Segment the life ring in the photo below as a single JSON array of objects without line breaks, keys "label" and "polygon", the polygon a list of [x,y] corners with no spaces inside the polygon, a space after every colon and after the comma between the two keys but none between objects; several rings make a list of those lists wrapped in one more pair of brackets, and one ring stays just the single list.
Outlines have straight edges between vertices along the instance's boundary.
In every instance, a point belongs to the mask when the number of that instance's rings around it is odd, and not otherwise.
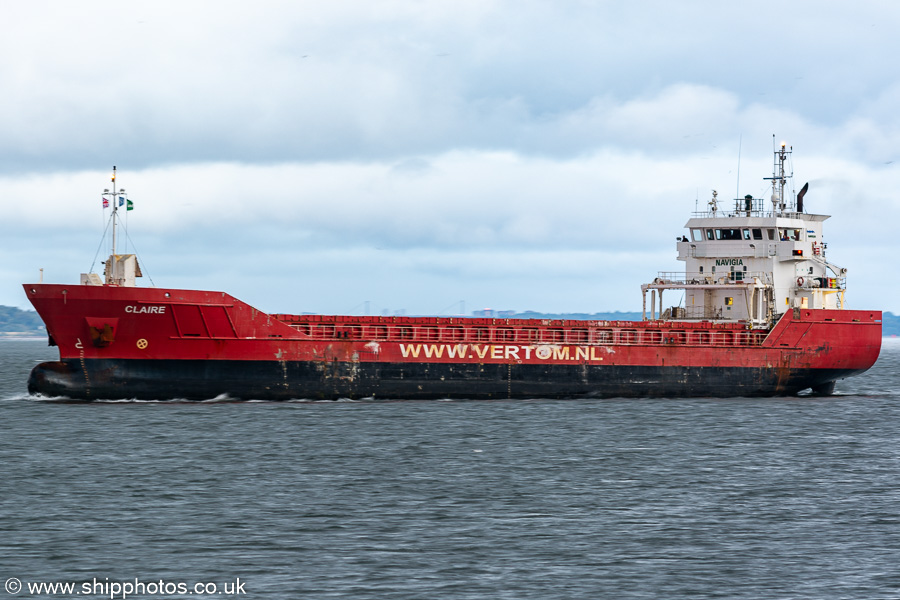
[{"label": "life ring", "polygon": [[797,278],[797,283],[798,287],[802,287],[805,281],[803,277],[802,276]]}]

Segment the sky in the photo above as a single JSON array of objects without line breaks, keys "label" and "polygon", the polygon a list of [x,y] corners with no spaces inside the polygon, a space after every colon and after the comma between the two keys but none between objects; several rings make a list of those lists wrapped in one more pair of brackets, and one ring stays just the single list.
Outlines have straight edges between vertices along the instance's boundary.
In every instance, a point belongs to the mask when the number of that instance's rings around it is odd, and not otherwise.
[{"label": "sky", "polygon": [[662,271],[683,271],[674,243],[692,212],[718,190],[720,198],[767,197],[774,141],[791,146],[795,190],[809,181],[806,210],[833,216],[824,225],[829,261],[848,269],[848,306],[900,313],[900,278],[895,277],[900,217],[900,3],[877,1],[716,2],[468,0],[434,1],[77,2],[0,2],[0,304],[30,308],[21,284],[38,281],[75,283],[109,254],[108,215],[100,203],[113,166],[135,209],[127,214],[127,241],[118,251],[137,251],[147,286],[225,291],[269,313],[454,314],[481,309],[585,313],[641,310],[641,286]]}]

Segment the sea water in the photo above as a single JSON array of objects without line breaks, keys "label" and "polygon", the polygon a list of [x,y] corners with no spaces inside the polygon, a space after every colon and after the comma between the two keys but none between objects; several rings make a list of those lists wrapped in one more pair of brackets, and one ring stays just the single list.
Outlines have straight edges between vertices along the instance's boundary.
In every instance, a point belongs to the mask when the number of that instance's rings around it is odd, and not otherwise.
[{"label": "sea water", "polygon": [[[44,340],[1,340],[0,345],[0,581],[9,597],[149,598],[210,596],[255,598],[509,599],[898,598],[900,589],[900,342],[886,339],[879,363],[866,374],[838,382],[835,396],[782,398],[379,402],[150,402],[58,403],[29,397],[24,389],[30,367],[57,356]],[[51,595],[42,584],[72,585],[72,593]]]}]

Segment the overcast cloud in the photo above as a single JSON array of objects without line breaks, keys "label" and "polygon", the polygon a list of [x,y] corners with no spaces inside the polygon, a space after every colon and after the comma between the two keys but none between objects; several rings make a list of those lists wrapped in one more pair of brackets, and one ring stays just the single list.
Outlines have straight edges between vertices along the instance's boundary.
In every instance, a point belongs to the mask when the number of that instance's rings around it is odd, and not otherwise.
[{"label": "overcast cloud", "polygon": [[900,312],[900,286],[885,268],[897,253],[900,177],[900,78],[898,72],[900,5],[882,2],[761,2],[739,5],[717,2],[467,2],[181,2],[38,2],[0,5],[0,304],[29,307],[20,283],[35,281],[43,267],[45,281],[72,282],[109,253],[100,198],[113,164],[136,207],[128,216],[129,238],[154,285],[222,290],[271,312],[360,312],[425,314],[482,308],[563,312],[640,310],[640,286],[661,271],[678,271],[674,242],[691,212],[717,188],[721,197],[766,195],[774,134],[792,146],[797,188],[810,181],[806,210],[834,215],[824,226],[830,261],[849,268],[849,305]]}]

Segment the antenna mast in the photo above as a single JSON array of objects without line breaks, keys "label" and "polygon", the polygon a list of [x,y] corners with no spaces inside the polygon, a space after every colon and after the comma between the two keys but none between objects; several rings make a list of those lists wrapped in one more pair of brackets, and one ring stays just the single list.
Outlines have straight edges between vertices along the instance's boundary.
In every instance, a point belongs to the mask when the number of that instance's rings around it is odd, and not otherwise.
[{"label": "antenna mast", "polygon": [[788,155],[792,153],[792,147],[788,150],[785,142],[781,142],[780,148],[774,150],[773,178],[763,178],[772,180],[772,196],[773,214],[783,214],[787,206],[784,199],[784,190],[787,178],[793,175],[785,173],[785,165]]},{"label": "antenna mast", "polygon": [[112,183],[112,255],[115,257],[117,245],[117,211],[118,207],[116,199],[116,166],[113,166],[113,171],[111,179]]},{"label": "antenna mast", "polygon": [[111,178],[112,185],[111,189],[103,189],[104,209],[107,205],[106,202],[110,202],[112,206],[112,243],[110,261],[112,263],[107,265],[107,284],[119,281],[122,275],[119,272],[119,261],[117,260],[118,212],[119,207],[125,205],[126,197],[124,189],[117,189],[116,184],[116,166],[113,166],[113,170]]},{"label": "antenna mast", "polygon": [[118,204],[116,194],[116,166],[114,165],[111,179],[112,185],[112,194],[111,198],[112,206],[112,242],[111,255],[109,259],[112,263],[111,270],[109,271],[112,282],[118,281],[118,275],[117,271],[118,265],[117,254],[117,216]]}]

